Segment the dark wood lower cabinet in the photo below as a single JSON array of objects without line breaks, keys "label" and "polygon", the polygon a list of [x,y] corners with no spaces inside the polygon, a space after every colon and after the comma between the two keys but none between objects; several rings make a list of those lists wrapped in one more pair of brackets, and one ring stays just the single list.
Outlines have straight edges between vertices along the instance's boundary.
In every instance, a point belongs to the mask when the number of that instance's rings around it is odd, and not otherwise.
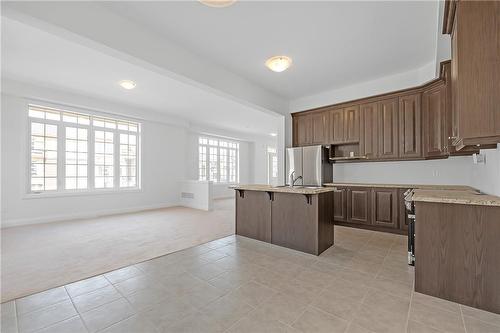
[{"label": "dark wood lower cabinet", "polygon": [[334,195],[333,191],[316,194],[287,193],[252,190],[242,190],[236,189],[236,234],[311,254],[318,255],[334,244],[334,237],[333,208]]},{"label": "dark wood lower cabinet", "polygon": [[367,224],[372,224],[371,219],[371,188],[366,188],[354,187],[348,189],[348,197],[347,201],[348,211],[348,222],[352,223]]},{"label": "dark wood lower cabinet", "polygon": [[347,188],[341,187],[337,187],[333,192],[334,197],[333,202],[333,212],[335,221],[347,222]]},{"label": "dark wood lower cabinet", "polygon": [[406,189],[389,188],[381,187],[364,187],[352,186],[350,187],[337,187],[334,192],[333,207],[334,211],[333,214],[335,224],[378,231],[402,234],[406,234],[408,222],[407,215],[404,206],[404,198],[403,194]]},{"label": "dark wood lower cabinet", "polygon": [[415,245],[415,291],[500,314],[500,207],[488,206],[416,202]]},{"label": "dark wood lower cabinet", "polygon": [[406,210],[405,203],[405,198],[404,193],[409,189],[398,189],[398,195],[399,215],[399,229],[406,232],[408,231],[408,225],[409,223],[408,214]]},{"label": "dark wood lower cabinet", "polygon": [[317,195],[311,195],[308,197],[300,194],[280,193],[274,193],[274,197],[272,203],[272,216],[271,243],[304,252],[318,255],[333,244],[334,230],[332,221],[333,215],[333,208],[331,204],[333,200],[333,192],[330,192]]},{"label": "dark wood lower cabinet", "polygon": [[398,213],[398,189],[374,188],[372,194],[372,198],[373,224],[379,226],[387,228],[392,228],[396,229],[398,226],[398,222],[399,218]]},{"label": "dark wood lower cabinet", "polygon": [[236,234],[247,237],[267,242],[271,242],[271,201],[268,192],[256,191],[236,191]]}]

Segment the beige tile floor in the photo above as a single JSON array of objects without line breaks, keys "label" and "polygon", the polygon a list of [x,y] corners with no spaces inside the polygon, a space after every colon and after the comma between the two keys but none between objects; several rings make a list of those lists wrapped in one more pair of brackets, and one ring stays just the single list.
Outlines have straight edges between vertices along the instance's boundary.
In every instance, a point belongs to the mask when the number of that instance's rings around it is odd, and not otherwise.
[{"label": "beige tile floor", "polygon": [[500,332],[500,315],[478,310],[413,292],[413,269],[406,264],[406,237],[340,227],[336,227],[336,245],[317,257],[237,236],[231,236],[64,286],[1,304],[1,333],[20,332],[120,332],[340,332],[486,332]]}]

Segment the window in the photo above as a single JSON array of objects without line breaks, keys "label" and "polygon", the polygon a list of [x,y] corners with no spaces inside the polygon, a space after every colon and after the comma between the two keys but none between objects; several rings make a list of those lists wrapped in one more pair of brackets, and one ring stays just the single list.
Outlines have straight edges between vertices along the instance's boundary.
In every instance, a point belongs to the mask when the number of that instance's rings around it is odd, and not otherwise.
[{"label": "window", "polygon": [[59,110],[33,105],[29,105],[29,112],[30,135],[31,141],[29,191],[34,193],[41,192],[64,192],[87,191],[97,189],[137,188],[139,184],[139,175],[138,171],[139,161],[140,124],[120,119],[107,118],[86,114]]},{"label": "window", "polygon": [[239,147],[239,143],[213,138],[200,137],[199,140],[198,156],[199,164],[199,180],[207,180],[225,183],[229,182],[233,183],[238,182],[238,169]]},{"label": "window", "polygon": [[268,163],[268,184],[275,184],[277,180],[278,176],[278,161],[276,148],[272,147],[268,147],[267,149]]}]

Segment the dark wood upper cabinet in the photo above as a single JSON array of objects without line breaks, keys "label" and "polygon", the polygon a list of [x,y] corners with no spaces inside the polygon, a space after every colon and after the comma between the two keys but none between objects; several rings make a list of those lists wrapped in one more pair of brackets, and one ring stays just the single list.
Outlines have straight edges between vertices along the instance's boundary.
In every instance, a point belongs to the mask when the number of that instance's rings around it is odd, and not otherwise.
[{"label": "dark wood upper cabinet", "polygon": [[396,98],[384,100],[379,102],[378,107],[378,157],[381,159],[397,159],[399,154],[398,147],[398,99]]},{"label": "dark wood upper cabinet", "polygon": [[271,201],[267,192],[253,191],[236,191],[236,234],[239,235],[267,242],[271,242]]},{"label": "dark wood upper cabinet", "polygon": [[334,199],[333,206],[333,212],[334,218],[336,221],[345,222],[347,221],[347,188],[339,187],[337,187],[333,192],[333,201]]},{"label": "dark wood upper cabinet", "polygon": [[415,158],[422,157],[422,146],[421,139],[422,135],[421,118],[421,94],[420,93],[399,97],[399,158]]},{"label": "dark wood upper cabinet", "polygon": [[445,21],[444,32],[451,35],[452,54],[451,79],[452,88],[453,140],[458,149],[477,144],[481,145],[494,144],[500,142],[500,32],[500,1],[447,1],[445,8]]},{"label": "dark wood upper cabinet", "polygon": [[372,208],[373,224],[379,226],[390,228],[398,228],[398,223],[399,219],[398,212],[398,189],[374,188],[372,194]]},{"label": "dark wood upper cabinet", "polygon": [[343,109],[335,109],[330,111],[330,127],[331,139],[331,143],[335,144],[344,143],[345,139],[344,132],[344,116],[345,114]]},{"label": "dark wood upper cabinet", "polygon": [[293,118],[293,125],[294,129],[293,138],[293,146],[300,146],[311,145],[313,140],[312,130],[312,118],[310,114],[305,115],[301,115]]},{"label": "dark wood upper cabinet", "polygon": [[374,159],[378,157],[378,103],[370,103],[368,104],[364,104],[360,106],[360,155],[364,155],[369,159]]},{"label": "dark wood upper cabinet", "polygon": [[323,144],[329,141],[328,135],[327,128],[329,116],[329,112],[320,112],[318,113],[314,113],[311,115],[312,129],[312,144]]},{"label": "dark wood upper cabinet", "polygon": [[371,189],[369,188],[353,187],[348,189],[348,197],[347,201],[348,207],[348,222],[352,223],[367,224],[371,224]]},{"label": "dark wood upper cabinet", "polygon": [[443,82],[423,92],[422,97],[423,127],[423,145],[424,155],[427,157],[442,157],[448,155],[448,150],[447,123],[452,119],[447,119],[446,104],[446,86]]},{"label": "dark wood upper cabinet", "polygon": [[360,138],[360,113],[359,104],[354,106],[348,107],[344,109],[344,143],[350,143],[359,142]]}]

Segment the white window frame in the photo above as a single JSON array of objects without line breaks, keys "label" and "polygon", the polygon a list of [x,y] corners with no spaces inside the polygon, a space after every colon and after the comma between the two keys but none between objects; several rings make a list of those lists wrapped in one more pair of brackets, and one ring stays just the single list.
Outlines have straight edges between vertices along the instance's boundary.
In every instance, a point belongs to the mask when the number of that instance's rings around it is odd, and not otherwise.
[{"label": "white window frame", "polygon": [[[106,194],[112,194],[124,192],[142,192],[142,123],[136,119],[95,111],[43,102],[29,100],[26,104],[26,132],[25,157],[24,161],[25,165],[25,179],[23,186],[24,199],[28,199],[48,197],[59,197],[89,195]],[[41,191],[31,191],[31,122],[43,123],[57,125],[58,136],[57,139],[57,190]],[[66,167],[65,169],[66,143],[66,127],[85,128],[88,130],[87,164],[87,189],[65,189]],[[113,178],[114,188],[94,188],[94,169],[95,171],[94,158],[95,139],[94,134],[94,130],[113,131],[114,133]],[[120,133],[132,134],[136,135],[136,187],[120,187],[120,164],[119,137]],[[137,132],[133,132],[115,129],[93,126],[93,117],[102,118],[107,118],[114,121],[120,121],[133,123],[137,124]],[[30,107],[36,107],[61,112],[61,120],[52,120],[30,117],[29,112]],[[63,112],[75,113],[90,116],[89,125],[83,125],[75,123],[64,122],[62,119]]]},{"label": "white window frame", "polygon": [[[203,181],[212,181],[218,184],[235,184],[239,183],[239,161],[240,143],[234,140],[223,138],[203,135],[199,135],[197,142],[197,164],[198,180]],[[210,148],[217,148],[217,179],[210,179]],[[226,171],[227,181],[220,182],[221,173],[220,170],[220,148],[227,149]],[[199,150],[202,146],[205,150],[206,161],[205,172],[207,179],[203,180],[200,179],[200,161],[199,157],[200,155]],[[235,168],[235,181],[230,181],[230,165],[229,161],[230,151],[231,150],[235,151],[236,155]],[[232,148],[228,147],[220,146],[220,142],[224,142],[229,144],[236,144],[236,148]],[[217,146],[209,144],[210,140],[215,140],[218,142]],[[200,139],[207,139],[207,144],[200,143]]]}]

